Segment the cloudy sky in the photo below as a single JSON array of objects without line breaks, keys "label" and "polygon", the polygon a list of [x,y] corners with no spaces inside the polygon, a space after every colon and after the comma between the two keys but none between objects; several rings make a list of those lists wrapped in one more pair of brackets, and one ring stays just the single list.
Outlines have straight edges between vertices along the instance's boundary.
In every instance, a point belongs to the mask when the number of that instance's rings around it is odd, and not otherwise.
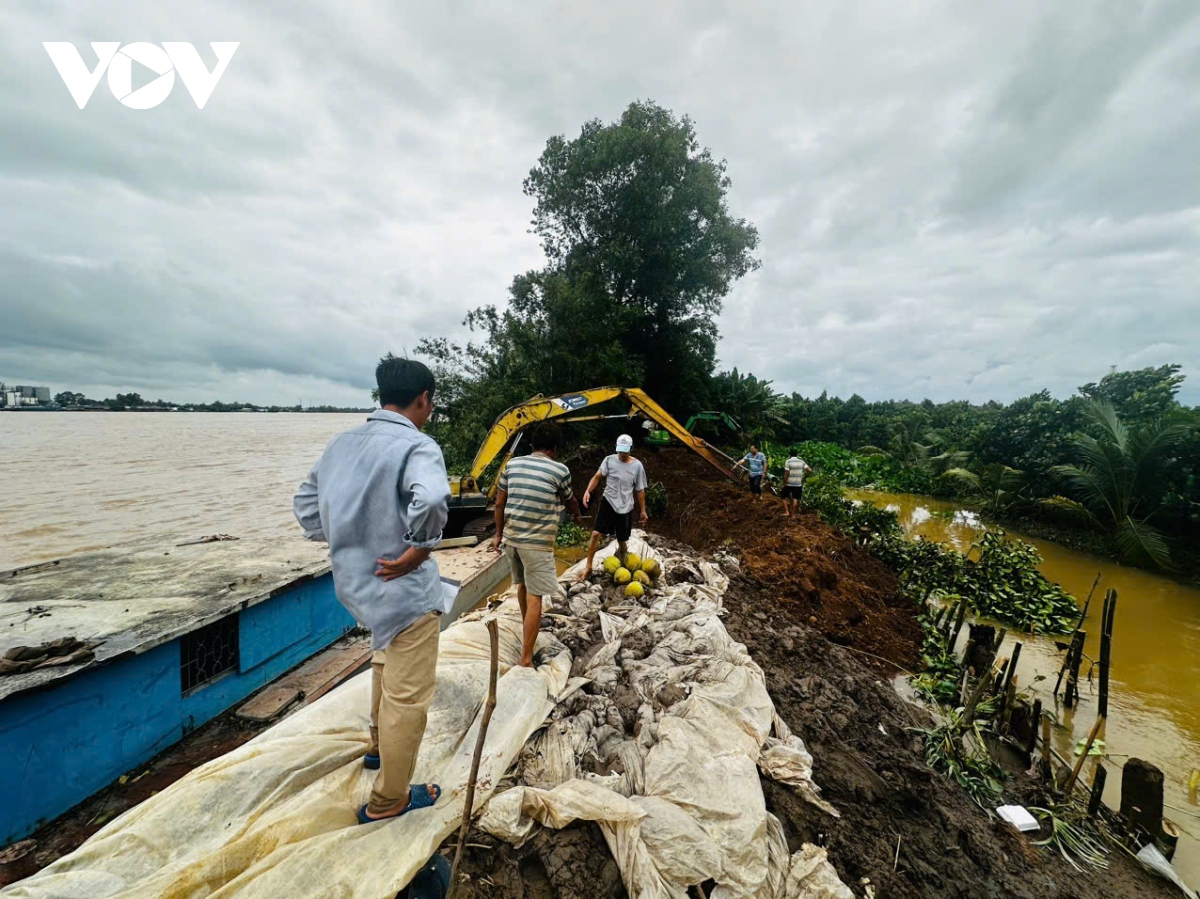
[{"label": "cloudy sky", "polygon": [[[511,277],[541,261],[521,183],[550,134],[572,134],[590,117],[611,121],[633,99],[648,98],[694,118],[702,141],[730,164],[732,210],[760,228],[762,268],[735,287],[721,319],[721,362],[771,378],[779,389],[881,398],[1007,400],[1047,386],[1061,396],[1110,369],[1179,362],[1190,377],[1183,400],[1200,401],[1200,3],[1178,2],[716,2],[402,3],[393,1],[176,3],[6,0],[0,12],[0,379],[106,395],[122,389],[178,399],[360,404],[371,386],[374,359],[430,335],[461,336],[464,312],[483,303],[503,303]],[[77,108],[41,42],[73,41],[93,68],[91,41],[191,41],[211,68],[210,40],[241,44],[203,111],[178,79],[168,100],[151,110],[125,108],[102,80],[84,110]]]}]

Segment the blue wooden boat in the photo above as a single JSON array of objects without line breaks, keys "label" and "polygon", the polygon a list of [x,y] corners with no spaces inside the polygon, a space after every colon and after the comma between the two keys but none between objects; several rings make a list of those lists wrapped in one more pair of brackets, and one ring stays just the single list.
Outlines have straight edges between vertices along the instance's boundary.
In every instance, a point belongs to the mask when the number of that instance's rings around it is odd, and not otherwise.
[{"label": "blue wooden boat", "polygon": [[[169,747],[188,734],[338,639],[357,624],[336,599],[325,546],[294,538],[154,542],[114,548],[0,573],[0,657],[15,647],[33,647],[69,636],[96,645],[88,658],[0,676],[0,846],[22,838]],[[437,552],[446,598],[443,626],[484,600],[502,581],[507,568],[483,548]]]}]

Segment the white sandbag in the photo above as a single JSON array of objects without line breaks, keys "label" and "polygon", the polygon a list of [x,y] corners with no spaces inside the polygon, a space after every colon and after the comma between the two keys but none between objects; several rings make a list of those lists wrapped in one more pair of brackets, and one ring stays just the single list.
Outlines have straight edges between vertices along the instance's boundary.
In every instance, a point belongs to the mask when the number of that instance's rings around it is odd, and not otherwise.
[{"label": "white sandbag", "polygon": [[833,867],[828,861],[826,851],[822,848],[805,843],[801,849],[793,855],[782,899],[855,899],[854,894],[842,883]]},{"label": "white sandbag", "polygon": [[[686,695],[660,714],[648,700],[638,709],[637,738],[617,741],[623,776],[602,781],[629,795],[628,803],[644,812],[644,817],[608,817],[610,809],[627,807],[594,792],[605,788],[586,780],[592,801],[584,814],[576,806],[585,780],[567,781],[548,791],[519,787],[495,799],[484,824],[494,834],[526,839],[535,824],[582,818],[598,821],[632,897],[686,898],[689,885],[714,880],[713,899],[842,899],[851,895],[818,848],[809,847],[790,857],[780,822],[767,812],[759,780],[759,768],[824,807],[812,778],[812,757],[776,714],[762,672],[742,645],[732,640],[719,618],[728,578],[716,564],[687,560],[681,564],[703,583],[660,584],[646,609],[626,609],[626,617],[599,610],[602,645],[594,654],[592,697],[577,697],[568,716],[554,723],[541,751],[522,758],[521,776],[534,781],[546,777],[546,756],[560,775],[603,742],[602,759],[617,754],[598,715],[618,678],[646,701],[670,684],[683,689]],[[656,642],[644,659],[624,658],[618,648],[637,631]],[[582,594],[571,610],[578,618],[597,608],[600,594]],[[659,556],[636,535],[629,549],[643,556]]]}]

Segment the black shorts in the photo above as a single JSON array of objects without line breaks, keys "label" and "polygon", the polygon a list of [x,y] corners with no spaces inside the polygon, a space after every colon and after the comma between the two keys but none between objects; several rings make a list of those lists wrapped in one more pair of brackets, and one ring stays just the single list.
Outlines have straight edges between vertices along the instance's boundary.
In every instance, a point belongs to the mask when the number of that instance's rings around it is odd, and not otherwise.
[{"label": "black shorts", "polygon": [[761,488],[763,477],[762,475],[751,475],[749,478],[749,485],[751,493],[757,495],[761,495]]},{"label": "black shorts", "polygon": [[601,497],[593,529],[604,535],[615,535],[619,542],[628,542],[632,529],[633,514],[632,510],[624,514],[616,512],[611,505],[605,498]]},{"label": "black shorts", "polygon": [[786,485],[783,490],[783,498],[786,500],[802,501],[803,485]]}]

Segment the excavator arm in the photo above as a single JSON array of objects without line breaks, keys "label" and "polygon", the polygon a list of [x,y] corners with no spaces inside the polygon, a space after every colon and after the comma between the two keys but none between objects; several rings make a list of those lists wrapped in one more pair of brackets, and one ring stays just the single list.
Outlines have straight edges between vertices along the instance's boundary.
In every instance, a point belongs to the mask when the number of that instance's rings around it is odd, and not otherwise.
[{"label": "excavator arm", "polygon": [[[643,391],[637,388],[601,387],[553,397],[538,396],[511,408],[498,417],[479,448],[470,470],[459,482],[459,494],[479,493],[478,482],[491,463],[508,448],[505,461],[517,447],[516,439],[525,427],[536,422],[558,419],[573,421],[630,417],[638,413],[655,422],[708,461],[720,472],[735,481],[739,480],[730,460],[705,442],[695,437]],[[632,407],[628,415],[579,415],[591,407],[621,397],[626,398]],[[489,500],[495,495],[496,485],[492,484],[487,492]]]},{"label": "excavator arm", "polygon": [[694,436],[651,398],[638,388],[627,388],[622,391],[627,397],[635,409],[667,431],[681,443],[699,454],[724,475],[734,481],[739,483],[739,478],[730,459],[703,440]]}]

